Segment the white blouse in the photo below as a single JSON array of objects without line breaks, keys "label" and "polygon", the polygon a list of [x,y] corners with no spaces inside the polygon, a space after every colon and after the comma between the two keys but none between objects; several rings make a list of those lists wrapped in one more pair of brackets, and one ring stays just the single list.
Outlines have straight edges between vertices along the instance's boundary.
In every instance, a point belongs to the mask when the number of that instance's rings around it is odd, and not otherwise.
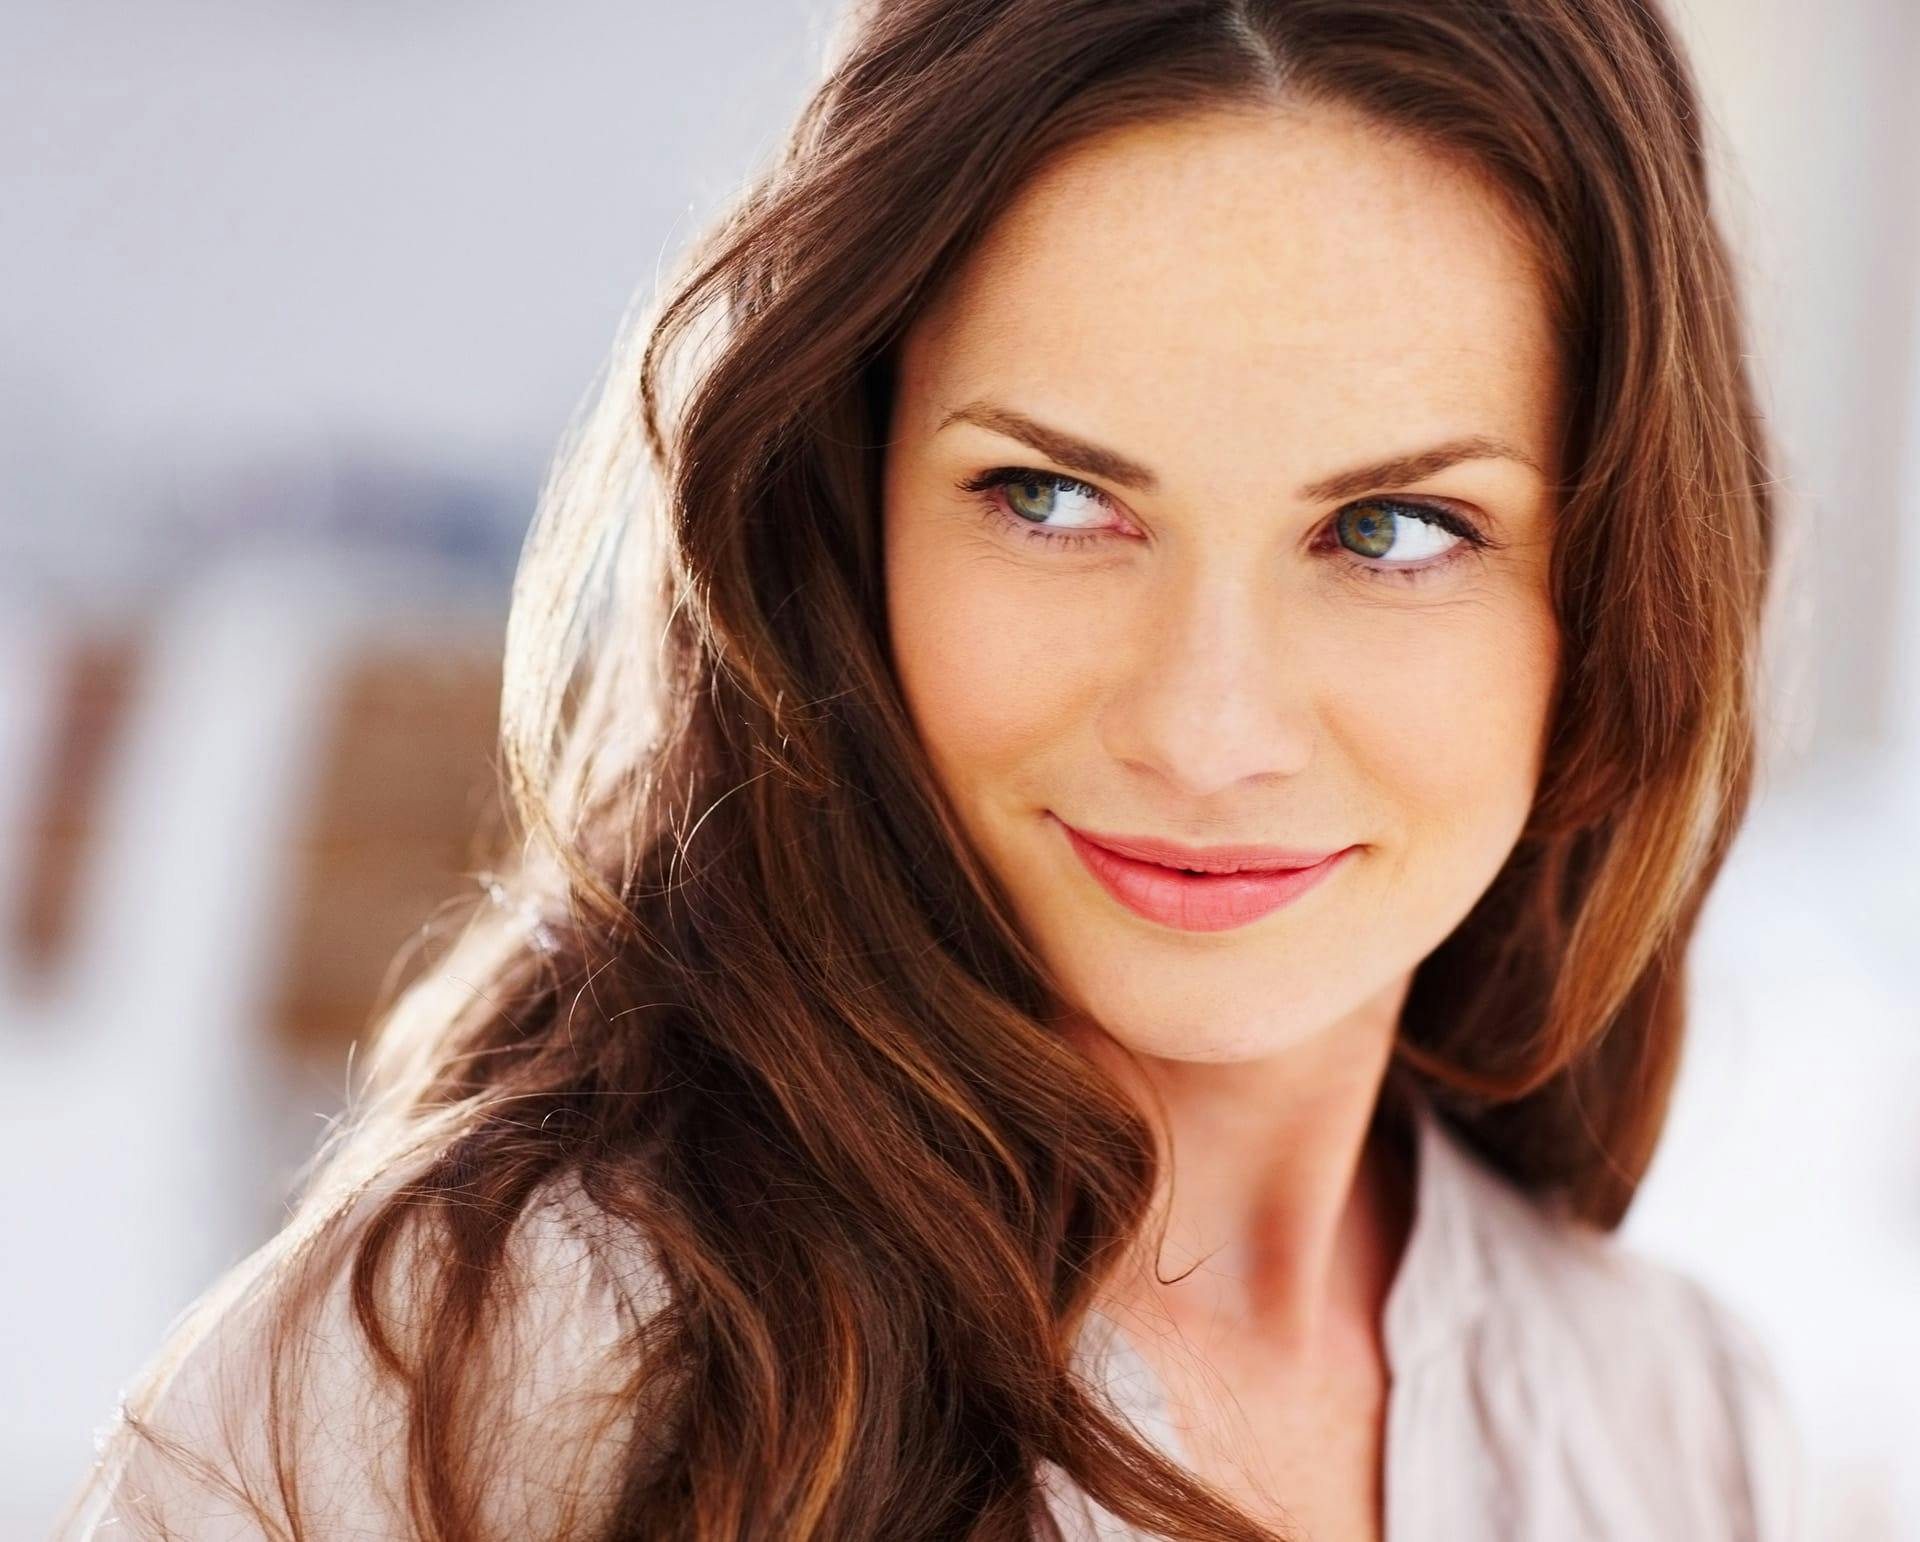
[{"label": "white blouse", "polygon": [[[1747,1322],[1690,1276],[1629,1249],[1612,1235],[1530,1198],[1465,1145],[1409,1082],[1417,1151],[1414,1221],[1385,1305],[1382,1326],[1390,1378],[1384,1440],[1384,1542],[1797,1542],[1805,1536],[1800,1435],[1768,1353]],[[1155,1372],[1114,1319],[1097,1312],[1079,1346],[1080,1364],[1144,1436],[1184,1465],[1188,1459]],[[1147,1537],[1095,1503],[1050,1465],[1045,1477],[1064,1531],[1073,1542]]]},{"label": "white blouse", "polygon": [[[1800,1542],[1801,1449],[1778,1382],[1755,1334],[1697,1283],[1526,1197],[1468,1150],[1417,1094],[1410,1094],[1417,1132],[1414,1219],[1383,1314],[1390,1377],[1385,1438],[1385,1540],[1393,1542]],[[484,1417],[514,1454],[485,1498],[484,1517],[500,1535],[558,1536],[563,1498],[616,1493],[626,1428],[591,1424],[586,1414],[622,1403],[628,1314],[663,1299],[657,1265],[623,1248],[618,1276],[586,1238],[603,1229],[576,1185],[562,1185],[527,1213],[508,1247],[524,1287],[510,1325],[517,1367]],[[408,1537],[403,1399],[391,1383],[374,1373],[341,1280],[308,1340],[318,1348],[293,1458],[318,1539]],[[215,1473],[247,1485],[277,1511],[266,1416],[272,1397],[265,1352],[268,1297],[213,1312],[185,1346],[148,1418]],[[137,1447],[58,1534],[59,1539],[189,1538],[194,1542],[261,1542],[268,1533],[192,1470]],[[1185,1461],[1154,1372],[1112,1318],[1096,1311],[1076,1348],[1077,1364],[1144,1436]],[[1073,1542],[1141,1539],[1047,1462],[1041,1465],[1047,1500]]]}]

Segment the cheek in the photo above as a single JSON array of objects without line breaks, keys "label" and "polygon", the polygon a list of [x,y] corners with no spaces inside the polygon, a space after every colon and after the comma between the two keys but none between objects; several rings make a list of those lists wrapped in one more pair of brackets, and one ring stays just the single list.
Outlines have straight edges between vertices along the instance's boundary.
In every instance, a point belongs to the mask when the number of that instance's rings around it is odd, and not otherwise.
[{"label": "cheek", "polygon": [[1433,612],[1419,618],[1418,632],[1389,654],[1406,660],[1377,677],[1375,686],[1352,696],[1346,715],[1350,735],[1366,745],[1353,751],[1356,764],[1369,769],[1385,802],[1406,824],[1405,858],[1417,868],[1422,855],[1445,845],[1469,860],[1464,872],[1490,878],[1479,870],[1490,861],[1496,869],[1524,825],[1541,770],[1547,716],[1558,665],[1557,630],[1546,601],[1510,595],[1451,613]]},{"label": "cheek", "polygon": [[949,789],[1017,794],[1023,776],[1038,771],[1049,747],[1069,738],[1082,686],[1090,681],[1086,653],[1061,646],[1075,635],[1059,588],[1022,571],[997,554],[972,549],[944,550],[932,541],[907,541],[890,550],[888,564],[889,620],[896,670],[919,736]]}]

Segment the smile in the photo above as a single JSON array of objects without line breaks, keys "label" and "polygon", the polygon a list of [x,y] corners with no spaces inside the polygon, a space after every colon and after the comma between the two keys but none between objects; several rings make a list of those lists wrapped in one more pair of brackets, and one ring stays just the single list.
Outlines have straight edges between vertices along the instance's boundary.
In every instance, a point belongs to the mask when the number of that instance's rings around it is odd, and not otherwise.
[{"label": "smile", "polygon": [[1180,930],[1203,932],[1228,930],[1250,923],[1301,896],[1336,870],[1359,847],[1348,846],[1308,866],[1275,870],[1201,874],[1125,855],[1098,843],[1055,818],[1082,864],[1116,901],[1143,918]]}]

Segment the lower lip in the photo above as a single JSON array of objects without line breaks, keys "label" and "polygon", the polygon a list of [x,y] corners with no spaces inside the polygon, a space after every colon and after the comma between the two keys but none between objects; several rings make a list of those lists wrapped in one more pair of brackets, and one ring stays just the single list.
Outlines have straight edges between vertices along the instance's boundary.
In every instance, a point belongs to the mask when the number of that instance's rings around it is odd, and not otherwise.
[{"label": "lower lip", "polygon": [[1121,855],[1091,841],[1061,821],[1061,827],[1084,865],[1117,901],[1144,918],[1169,927],[1196,932],[1224,931],[1243,926],[1291,902],[1318,884],[1358,848],[1350,846],[1307,868],[1270,872],[1244,872],[1233,874],[1194,874]]}]

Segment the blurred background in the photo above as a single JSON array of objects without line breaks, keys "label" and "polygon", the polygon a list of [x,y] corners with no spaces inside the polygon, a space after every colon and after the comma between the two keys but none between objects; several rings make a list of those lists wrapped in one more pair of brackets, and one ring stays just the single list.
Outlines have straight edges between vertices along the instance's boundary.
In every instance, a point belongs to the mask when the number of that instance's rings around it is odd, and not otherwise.
[{"label": "blurred background", "polygon": [[[0,1537],[42,1536],[92,1459],[94,1434],[182,1307],[280,1224],[293,1174],[336,1111],[375,997],[437,905],[479,882],[477,834],[493,816],[495,696],[508,586],[541,477],[631,298],[778,140],[816,71],[832,17],[824,0],[734,0],[710,6],[578,0],[529,5],[270,0],[30,0],[0,10],[0,1218]],[[1696,1024],[1667,1139],[1623,1235],[1699,1276],[1752,1322],[1774,1351],[1807,1441],[1810,1535],[1828,1542],[1920,1537],[1920,535],[1920,9],[1910,0],[1668,0],[1702,77],[1721,211],[1743,259],[1761,394],[1779,440],[1787,532],[1770,646],[1762,799],[1709,908],[1693,976]]]}]

